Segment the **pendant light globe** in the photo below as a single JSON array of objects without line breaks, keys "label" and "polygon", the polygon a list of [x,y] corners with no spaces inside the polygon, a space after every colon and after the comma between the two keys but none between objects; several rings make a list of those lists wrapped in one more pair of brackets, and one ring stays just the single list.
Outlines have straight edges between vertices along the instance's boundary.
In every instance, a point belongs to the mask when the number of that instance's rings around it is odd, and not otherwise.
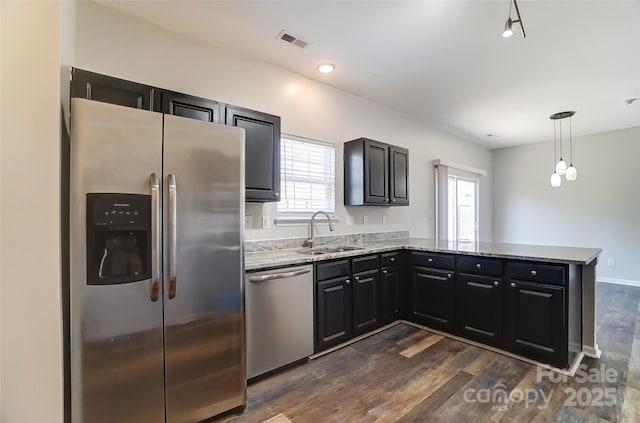
[{"label": "pendant light globe", "polygon": [[556,173],[560,176],[565,175],[567,170],[567,165],[565,161],[561,158],[556,165]]}]

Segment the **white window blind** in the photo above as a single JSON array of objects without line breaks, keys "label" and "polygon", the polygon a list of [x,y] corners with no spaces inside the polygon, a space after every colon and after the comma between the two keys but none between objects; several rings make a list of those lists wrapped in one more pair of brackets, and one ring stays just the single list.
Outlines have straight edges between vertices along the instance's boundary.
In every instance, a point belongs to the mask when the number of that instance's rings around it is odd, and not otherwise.
[{"label": "white window blind", "polygon": [[282,136],[281,141],[281,199],[277,204],[277,210],[279,215],[311,213],[321,210],[328,212],[335,212],[335,147],[331,144],[297,138],[290,136]]}]

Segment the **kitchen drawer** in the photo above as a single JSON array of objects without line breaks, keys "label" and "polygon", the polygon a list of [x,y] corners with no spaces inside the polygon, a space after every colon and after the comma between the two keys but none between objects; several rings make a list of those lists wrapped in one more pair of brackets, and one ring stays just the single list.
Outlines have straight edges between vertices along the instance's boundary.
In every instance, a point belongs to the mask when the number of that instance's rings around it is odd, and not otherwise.
[{"label": "kitchen drawer", "polygon": [[452,270],[455,269],[455,257],[452,255],[433,253],[421,253],[414,252],[412,255],[412,265],[433,268],[448,269]]},{"label": "kitchen drawer", "polygon": [[372,255],[370,256],[357,257],[352,259],[352,269],[353,273],[357,273],[370,270],[374,270],[379,268],[379,255]]},{"label": "kitchen drawer", "polygon": [[461,273],[498,277],[502,277],[503,272],[502,267],[502,261],[498,259],[491,259],[479,257],[465,256],[458,257],[458,272]]},{"label": "kitchen drawer", "polygon": [[509,262],[507,266],[509,279],[514,279],[558,285],[565,285],[565,267],[560,265],[551,265],[528,262]]},{"label": "kitchen drawer", "polygon": [[333,261],[329,262],[316,264],[315,273],[316,281],[321,281],[343,277],[349,276],[349,262],[348,258],[343,260]]},{"label": "kitchen drawer", "polygon": [[381,255],[381,267],[388,267],[397,266],[401,264],[401,254],[397,252],[393,252],[395,253],[386,253]]}]

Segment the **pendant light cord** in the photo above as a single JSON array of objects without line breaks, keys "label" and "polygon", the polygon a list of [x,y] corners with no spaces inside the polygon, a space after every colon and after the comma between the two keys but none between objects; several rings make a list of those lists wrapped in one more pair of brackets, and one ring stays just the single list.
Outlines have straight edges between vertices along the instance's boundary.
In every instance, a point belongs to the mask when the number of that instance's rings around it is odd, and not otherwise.
[{"label": "pendant light cord", "polygon": [[562,119],[559,119],[559,123],[560,127],[559,134],[560,154],[560,160],[563,160],[563,156],[562,141]]},{"label": "pendant light cord", "polygon": [[573,166],[572,161],[572,118],[570,115],[569,119],[570,127],[570,166]]},{"label": "pendant light cord", "polygon": [[554,120],[554,161],[554,174],[555,172],[555,168],[557,161],[557,145],[556,138],[557,140],[556,133],[556,120]]},{"label": "pendant light cord", "polygon": [[511,18],[511,12],[512,8],[513,0],[510,0],[509,14],[509,18]]}]

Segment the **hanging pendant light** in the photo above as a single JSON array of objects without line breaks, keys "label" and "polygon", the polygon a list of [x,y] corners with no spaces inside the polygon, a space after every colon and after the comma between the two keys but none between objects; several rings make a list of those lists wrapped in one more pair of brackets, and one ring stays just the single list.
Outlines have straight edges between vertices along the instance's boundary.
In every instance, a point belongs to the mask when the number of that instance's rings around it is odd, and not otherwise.
[{"label": "hanging pendant light", "polygon": [[570,130],[570,165],[568,169],[567,167],[566,174],[566,179],[569,181],[573,181],[577,179],[577,169],[573,166],[572,157],[572,124],[571,119],[572,115],[569,116]]},{"label": "hanging pendant light", "polygon": [[[571,118],[570,121],[570,165],[568,169],[566,163],[562,157],[562,119],[570,118],[576,113],[573,111],[569,111],[565,112],[561,112],[551,115],[550,117],[554,122],[554,162],[555,164],[554,173],[551,178],[551,185],[558,188],[561,184],[561,175],[565,175],[568,181],[574,181],[577,177],[577,171],[573,165],[572,160],[572,137]],[[559,121],[560,128],[559,132],[560,148],[560,160],[556,162],[557,143],[556,132],[556,121]]]}]

